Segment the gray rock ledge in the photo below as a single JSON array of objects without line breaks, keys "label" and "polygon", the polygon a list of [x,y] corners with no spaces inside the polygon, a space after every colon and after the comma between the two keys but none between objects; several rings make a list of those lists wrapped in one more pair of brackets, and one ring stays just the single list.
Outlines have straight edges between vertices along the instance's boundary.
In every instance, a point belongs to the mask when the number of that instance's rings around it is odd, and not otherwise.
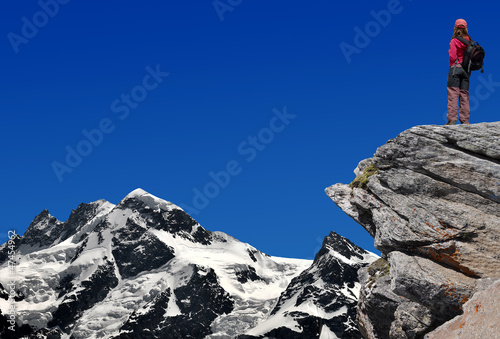
[{"label": "gray rock ledge", "polygon": [[[500,277],[500,122],[467,125],[447,126],[418,126],[405,131],[379,148],[372,158],[361,161],[355,171],[359,179],[368,168],[372,174],[364,183],[351,185],[337,184],[327,188],[326,193],[342,210],[365,228],[374,238],[375,246],[390,263],[390,284],[387,277],[368,279],[362,291],[358,305],[358,322],[365,338],[420,338],[444,323],[463,313],[463,305],[475,294],[477,282],[490,277]],[[378,302],[387,306],[377,311],[374,307]],[[376,319],[381,318],[391,321],[391,326]],[[385,286],[389,291],[381,292],[379,286]]]}]

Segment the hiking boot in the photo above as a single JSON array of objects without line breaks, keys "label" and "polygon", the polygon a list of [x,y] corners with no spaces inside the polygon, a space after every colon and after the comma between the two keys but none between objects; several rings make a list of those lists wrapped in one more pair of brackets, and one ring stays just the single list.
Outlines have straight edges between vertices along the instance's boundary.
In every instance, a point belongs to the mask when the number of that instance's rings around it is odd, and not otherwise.
[{"label": "hiking boot", "polygon": [[456,119],[455,121],[451,121],[449,119],[445,125],[456,125]]},{"label": "hiking boot", "polygon": [[467,121],[465,122],[461,122],[461,124],[466,124],[467,125],[470,123]]}]

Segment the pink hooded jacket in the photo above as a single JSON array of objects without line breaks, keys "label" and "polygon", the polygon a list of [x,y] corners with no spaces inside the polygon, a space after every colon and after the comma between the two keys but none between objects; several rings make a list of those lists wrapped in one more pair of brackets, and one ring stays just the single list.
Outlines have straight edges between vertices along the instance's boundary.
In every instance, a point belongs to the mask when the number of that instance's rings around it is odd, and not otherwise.
[{"label": "pink hooded jacket", "polygon": [[[454,65],[458,58],[458,63],[461,67],[461,65],[463,61],[463,57],[464,53],[467,48],[467,46],[466,45],[455,38],[454,38],[450,41],[449,56],[449,61],[450,67]],[[467,36],[466,39],[470,41],[470,37]]]}]

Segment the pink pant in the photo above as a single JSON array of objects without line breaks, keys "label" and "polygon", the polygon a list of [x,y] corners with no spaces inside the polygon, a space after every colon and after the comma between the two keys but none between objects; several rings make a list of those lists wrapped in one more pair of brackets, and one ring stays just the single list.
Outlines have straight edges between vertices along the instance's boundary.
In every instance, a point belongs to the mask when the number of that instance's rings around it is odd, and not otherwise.
[{"label": "pink pant", "polygon": [[459,113],[459,102],[460,104],[460,115],[459,119],[462,124],[469,122],[470,113],[469,98],[469,94],[468,90],[457,88],[459,87],[447,87],[448,93],[448,112],[447,117],[448,121],[456,121],[458,117]]}]

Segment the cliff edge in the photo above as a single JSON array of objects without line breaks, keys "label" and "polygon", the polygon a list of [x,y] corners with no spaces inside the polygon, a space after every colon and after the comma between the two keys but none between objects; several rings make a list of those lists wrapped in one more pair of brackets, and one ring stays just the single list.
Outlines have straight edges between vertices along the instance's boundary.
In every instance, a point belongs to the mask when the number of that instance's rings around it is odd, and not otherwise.
[{"label": "cliff edge", "polygon": [[[477,322],[476,312],[484,315],[481,319],[491,333],[500,333],[500,313],[485,306],[492,304],[483,302],[483,308],[470,303],[477,299],[488,300],[488,294],[499,290],[495,280],[500,279],[500,122],[458,126],[419,126],[409,129],[379,148],[372,158],[361,161],[355,171],[356,179],[349,185],[337,184],[327,188],[326,193],[343,211],[359,223],[374,237],[375,247],[382,252],[382,258],[359,273],[364,284],[358,303],[358,324],[365,338],[439,338],[445,326],[450,326],[447,331],[450,338]],[[450,325],[456,317],[461,317],[458,326]],[[480,297],[470,300],[476,293]]]}]

